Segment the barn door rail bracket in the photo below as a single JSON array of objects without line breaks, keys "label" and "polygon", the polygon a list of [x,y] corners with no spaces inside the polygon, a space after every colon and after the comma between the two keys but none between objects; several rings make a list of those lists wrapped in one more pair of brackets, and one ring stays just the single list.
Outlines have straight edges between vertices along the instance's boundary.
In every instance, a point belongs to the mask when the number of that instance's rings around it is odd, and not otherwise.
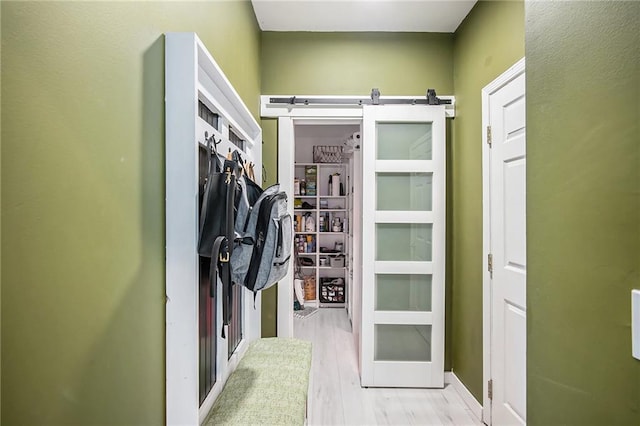
[{"label": "barn door rail bracket", "polygon": [[265,95],[261,96],[261,116],[267,117],[291,116],[293,109],[309,107],[330,108],[340,107],[341,108],[359,108],[365,105],[444,105],[446,117],[451,118],[455,117],[455,96],[437,96],[435,89],[428,89],[425,96],[382,96],[379,88],[373,88],[369,96],[304,96],[300,95],[284,96]]}]

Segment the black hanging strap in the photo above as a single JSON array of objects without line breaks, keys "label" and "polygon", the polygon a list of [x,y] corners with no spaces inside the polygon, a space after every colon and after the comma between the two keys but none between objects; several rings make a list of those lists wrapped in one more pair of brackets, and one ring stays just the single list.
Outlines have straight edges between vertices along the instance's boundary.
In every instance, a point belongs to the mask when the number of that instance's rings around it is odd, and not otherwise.
[{"label": "black hanging strap", "polygon": [[[210,297],[214,298],[215,296],[218,272],[219,268],[218,267],[219,264],[228,263],[228,242],[225,236],[219,236],[214,241],[211,254],[209,275],[210,287]],[[226,258],[226,262],[222,261]],[[220,268],[221,272],[222,268]]]}]

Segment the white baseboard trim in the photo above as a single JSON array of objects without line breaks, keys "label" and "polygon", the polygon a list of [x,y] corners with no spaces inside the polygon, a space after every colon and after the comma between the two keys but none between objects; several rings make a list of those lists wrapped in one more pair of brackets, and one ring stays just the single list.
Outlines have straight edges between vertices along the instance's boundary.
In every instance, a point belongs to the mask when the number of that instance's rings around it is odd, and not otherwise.
[{"label": "white baseboard trim", "polygon": [[483,407],[475,398],[472,394],[460,380],[455,374],[454,372],[444,372],[444,382],[447,384],[451,384],[460,396],[471,412],[476,417],[478,421],[482,422],[482,414]]}]

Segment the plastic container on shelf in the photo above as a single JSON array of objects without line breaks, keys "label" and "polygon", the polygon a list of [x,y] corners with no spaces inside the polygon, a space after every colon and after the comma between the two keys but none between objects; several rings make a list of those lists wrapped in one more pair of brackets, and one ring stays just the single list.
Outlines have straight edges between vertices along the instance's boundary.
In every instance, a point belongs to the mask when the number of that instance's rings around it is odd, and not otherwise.
[{"label": "plastic container on shelf", "polygon": [[345,258],[342,254],[337,256],[331,256],[330,259],[330,266],[336,268],[343,268],[345,265]]}]

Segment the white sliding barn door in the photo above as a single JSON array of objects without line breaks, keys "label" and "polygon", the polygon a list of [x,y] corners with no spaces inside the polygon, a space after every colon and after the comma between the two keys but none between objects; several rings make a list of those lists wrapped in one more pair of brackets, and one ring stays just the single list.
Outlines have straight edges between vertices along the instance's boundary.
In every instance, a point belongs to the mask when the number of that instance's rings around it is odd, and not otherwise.
[{"label": "white sliding barn door", "polygon": [[445,106],[388,105],[383,106],[364,106],[363,111],[363,133],[362,154],[363,158],[362,299],[362,385],[384,387],[444,387],[444,294],[445,248]]}]

